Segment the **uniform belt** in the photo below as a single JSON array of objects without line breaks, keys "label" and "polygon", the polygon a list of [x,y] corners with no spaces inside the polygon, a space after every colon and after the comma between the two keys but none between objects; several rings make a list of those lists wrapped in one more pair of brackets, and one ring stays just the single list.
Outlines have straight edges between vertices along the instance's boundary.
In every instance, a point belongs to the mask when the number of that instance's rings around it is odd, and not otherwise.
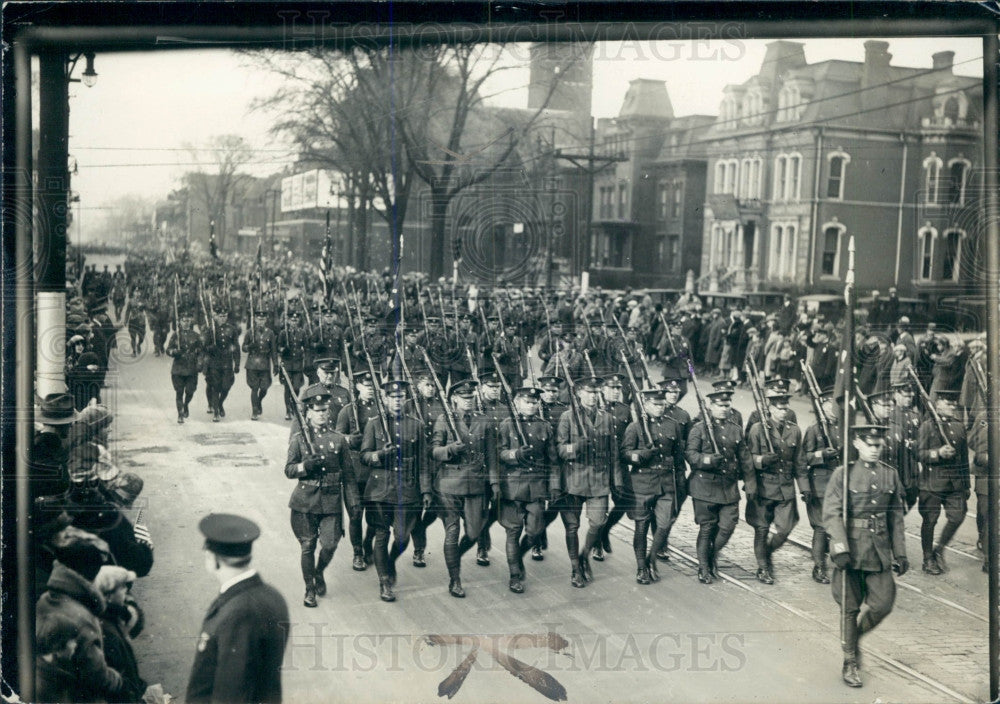
[{"label": "uniform belt", "polygon": [[873,528],[886,525],[884,513],[870,516],[867,518],[853,518],[849,520],[850,526],[857,528]]},{"label": "uniform belt", "polygon": [[638,474],[652,474],[669,473],[674,471],[674,467],[671,463],[670,465],[664,465],[649,467],[634,467],[631,469],[631,473]]}]

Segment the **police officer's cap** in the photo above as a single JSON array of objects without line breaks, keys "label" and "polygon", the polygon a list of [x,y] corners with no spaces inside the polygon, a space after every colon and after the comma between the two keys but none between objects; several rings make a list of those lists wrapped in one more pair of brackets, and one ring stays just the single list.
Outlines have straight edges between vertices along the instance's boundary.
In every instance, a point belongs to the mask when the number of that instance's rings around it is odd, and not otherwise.
[{"label": "police officer's cap", "polygon": [[731,391],[725,390],[717,390],[706,394],[706,397],[713,402],[731,402],[733,394]]},{"label": "police officer's cap", "polygon": [[400,379],[395,379],[384,382],[381,386],[382,390],[388,395],[401,395],[405,394],[407,389],[410,385],[408,381]]},{"label": "police officer's cap", "polygon": [[867,442],[879,440],[883,440],[886,436],[888,430],[886,426],[874,425],[857,425],[852,428],[854,438]]},{"label": "police officer's cap", "polygon": [[204,548],[220,556],[237,557],[244,557],[251,555],[252,543],[260,536],[260,529],[257,524],[250,520],[238,515],[218,513],[205,516],[199,523],[199,529],[205,537]]},{"label": "police officer's cap", "polygon": [[667,391],[666,388],[660,387],[656,388],[646,389],[639,392],[644,400],[661,401],[665,401]]},{"label": "police officer's cap", "polygon": [[581,390],[593,391],[597,392],[603,383],[603,379],[599,377],[584,377],[576,382],[576,387]]},{"label": "police officer's cap", "polygon": [[478,383],[475,379],[466,379],[453,384],[448,391],[448,397],[457,396],[469,398],[473,396]]},{"label": "police officer's cap", "polygon": [[520,387],[513,392],[515,398],[529,398],[537,400],[541,397],[541,389],[536,387],[526,386],[524,387]]},{"label": "police officer's cap", "polygon": [[624,385],[625,377],[623,374],[615,373],[604,377],[603,381],[605,387],[620,388]]},{"label": "police officer's cap", "polygon": [[323,406],[329,404],[331,398],[330,394],[318,385],[306,387],[300,396],[299,401],[308,407],[313,408]]},{"label": "police officer's cap", "polygon": [[735,390],[736,386],[736,382],[729,380],[722,380],[716,381],[711,384],[714,390],[721,391],[727,391],[731,392]]},{"label": "police officer's cap", "polygon": [[542,376],[537,379],[538,383],[543,390],[558,390],[562,383],[562,378],[555,376]]}]

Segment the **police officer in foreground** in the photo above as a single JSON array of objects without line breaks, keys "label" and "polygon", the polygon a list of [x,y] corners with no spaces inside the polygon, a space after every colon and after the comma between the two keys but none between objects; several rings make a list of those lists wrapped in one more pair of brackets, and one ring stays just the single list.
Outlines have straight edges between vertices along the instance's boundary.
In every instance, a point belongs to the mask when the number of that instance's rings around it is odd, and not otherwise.
[{"label": "police officer in foreground", "polygon": [[[832,582],[833,595],[838,604],[845,600],[843,680],[851,687],[862,687],[859,671],[859,638],[876,627],[892,610],[895,597],[894,572],[900,576],[908,570],[903,519],[905,511],[902,485],[894,468],[880,461],[886,433],[885,426],[862,425],[852,428],[852,443],[859,457],[849,468],[847,517],[843,510],[843,466],[836,468],[831,476],[823,504],[823,521],[830,538],[830,554],[835,566]],[[846,592],[843,591],[843,573],[846,577]],[[868,607],[861,615],[862,603]]]},{"label": "police officer in foreground", "polygon": [[523,387],[514,391],[513,403],[517,416],[504,419],[500,425],[498,443],[500,466],[500,490],[499,521],[506,531],[506,555],[510,573],[509,588],[514,593],[523,593],[525,574],[523,556],[536,542],[544,527],[544,515],[545,501],[553,487],[558,485],[558,461],[555,446],[555,433],[549,422],[538,417],[541,393],[538,388]]},{"label": "police officer in foreground", "polygon": [[[361,462],[372,468],[364,492],[369,522],[375,529],[373,556],[380,583],[380,598],[388,603],[396,600],[392,590],[396,580],[396,560],[406,549],[414,526],[419,519],[422,509],[431,505],[431,476],[425,459],[427,453],[424,427],[417,418],[402,412],[409,384],[406,380],[391,380],[381,385],[384,396],[384,419],[370,418],[366,424],[360,452]],[[391,545],[389,539],[390,528],[393,534]]]},{"label": "police officer in foreground", "polygon": [[205,569],[220,582],[220,592],[209,608],[203,622],[186,694],[186,702],[280,702],[282,698],[280,671],[288,635],[289,612],[285,600],[278,591],[264,582],[252,566],[252,543],[260,534],[259,526],[246,518],[229,514],[209,514],[200,521],[199,529],[204,536]]},{"label": "police officer in foreground", "polygon": [[[284,474],[289,478],[297,479],[298,483],[290,498],[291,526],[301,548],[300,564],[305,585],[304,606],[317,607],[316,597],[326,595],[327,588],[323,572],[334,557],[335,550],[343,534],[342,508],[344,504],[350,514],[360,502],[346,438],[335,430],[329,419],[329,395],[315,388],[303,392],[301,400],[305,408],[305,425],[291,437]],[[315,555],[318,544],[319,554]]]},{"label": "police officer in foreground", "polygon": [[744,477],[745,466],[749,460],[740,419],[731,412],[732,391],[714,391],[707,394],[710,419],[700,418],[691,429],[686,445],[685,456],[690,466],[689,489],[693,501],[695,521],[700,527],[696,545],[699,564],[698,579],[702,584],[712,584],[719,576],[717,565],[718,554],[728,542],[738,522],[740,497],[738,480]]}]

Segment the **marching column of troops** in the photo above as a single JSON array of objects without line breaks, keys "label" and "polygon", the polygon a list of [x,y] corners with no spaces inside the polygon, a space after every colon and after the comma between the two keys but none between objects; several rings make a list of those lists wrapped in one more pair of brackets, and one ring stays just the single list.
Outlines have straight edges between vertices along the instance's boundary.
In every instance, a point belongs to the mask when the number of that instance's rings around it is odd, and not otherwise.
[{"label": "marching column of troops", "polygon": [[[758,322],[744,312],[699,311],[696,296],[684,293],[671,309],[634,297],[590,293],[574,300],[564,292],[493,289],[490,296],[467,296],[448,284],[339,270],[326,278],[295,264],[264,265],[259,256],[229,266],[140,258],[129,263],[130,305],[142,300],[150,320],[164,320],[179,424],[186,420],[200,373],[205,377],[208,411],[219,422],[243,353],[254,421],[274,375],[283,387],[286,419],[293,420],[284,474],[297,482],[289,503],[293,532],[300,546],[306,607],[327,593],[326,573],[342,534],[345,508],[355,571],[375,564],[382,601],[396,601],[397,562],[413,539],[412,566],[426,567],[427,528],[440,518],[445,526],[443,551],[450,595],[463,598],[462,557],[475,546],[477,565],[490,565],[490,525],[502,524],[511,592],[526,591],[525,555],[542,562],[549,548],[547,527],[558,517],[563,522],[571,586],[584,589],[595,577],[593,566],[613,551],[608,531],[625,514],[633,521],[636,581],[645,586],[660,580],[656,562],[670,560],[669,533],[690,494],[697,526],[698,581],[709,585],[720,578],[718,559],[739,522],[740,506],[753,531],[757,581],[770,586],[776,579],[773,558],[798,522],[798,493],[812,529],[812,579],[830,585],[852,619],[845,648],[844,681],[858,687],[857,640],[891,612],[895,590],[892,574],[908,569],[901,517],[916,505],[922,518],[923,572],[936,576],[946,569],[944,550],[963,520],[975,475],[980,542],[985,540],[986,415],[980,370],[985,346],[939,336],[931,329],[916,344],[904,317],[897,325],[861,329],[851,375],[838,366],[837,327],[788,306]],[[854,428],[846,463],[849,473],[848,515],[843,515],[841,487],[845,462],[841,423],[845,378],[852,379],[868,423]],[[815,422],[800,424],[788,402],[795,393],[805,393],[813,403]],[[746,422],[732,406],[733,393],[744,386],[752,390],[756,408]],[[677,404],[689,391],[697,395],[700,413],[694,419]],[[702,395],[695,373],[713,376],[712,388]],[[972,372],[949,376],[951,368],[963,365]],[[945,528],[934,531],[943,508]]]}]

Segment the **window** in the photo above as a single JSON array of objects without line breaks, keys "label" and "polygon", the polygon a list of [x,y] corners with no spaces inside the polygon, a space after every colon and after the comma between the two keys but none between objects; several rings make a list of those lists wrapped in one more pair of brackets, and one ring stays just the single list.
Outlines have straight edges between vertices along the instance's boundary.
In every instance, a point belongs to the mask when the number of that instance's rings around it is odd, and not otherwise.
[{"label": "window", "polygon": [[959,101],[956,97],[952,96],[945,101],[943,112],[945,119],[952,124],[956,124],[958,121],[960,113],[960,105]]},{"label": "window", "polygon": [[960,157],[952,160],[948,162],[949,174],[949,187],[948,202],[957,205],[964,205],[965,201],[965,195],[966,183],[971,164],[968,160]]},{"label": "window", "polygon": [[748,157],[742,160],[740,175],[740,183],[738,197],[742,199],[750,198],[750,181],[751,161]]},{"label": "window", "polygon": [[941,159],[932,151],[931,155],[924,160],[923,165],[925,173],[924,186],[924,200],[925,204],[933,205],[938,203],[938,193],[940,174],[943,163]]},{"label": "window", "polygon": [[678,272],[680,267],[679,252],[679,236],[675,236],[659,237],[657,243],[657,254],[659,263],[659,267],[661,271],[673,273]]},{"label": "window", "polygon": [[673,189],[673,198],[671,214],[671,218],[680,218],[683,195],[683,182],[675,182]]},{"label": "window", "polygon": [[595,268],[631,268],[631,248],[630,235],[623,233],[615,233],[599,232],[594,239],[592,255]]},{"label": "window", "polygon": [[738,172],[738,161],[734,159],[726,161],[725,184],[724,193],[736,195]]},{"label": "window", "polygon": [[787,280],[795,278],[796,266],[795,267],[796,229],[794,225],[787,225],[785,228],[782,256],[783,267],[781,272],[782,278]]},{"label": "window", "polygon": [[761,179],[762,165],[763,161],[761,157],[756,157],[751,161],[750,170],[749,187],[750,191],[748,197],[752,199],[760,199],[761,195]]},{"label": "window", "polygon": [[788,190],[785,196],[787,200],[793,200],[798,201],[800,197],[799,193],[799,189],[801,166],[802,157],[797,154],[793,154],[788,157]]},{"label": "window", "polygon": [[660,220],[665,220],[668,215],[668,206],[670,195],[670,185],[666,182],[660,182],[659,187],[659,205],[658,216]]},{"label": "window", "polygon": [[945,232],[944,245],[945,250],[942,268],[942,279],[958,282],[960,274],[961,257],[963,241],[966,235],[963,230],[953,229]]},{"label": "window", "polygon": [[627,204],[628,200],[627,191],[627,185],[623,183],[618,186],[618,219],[626,219],[627,215]]},{"label": "window", "polygon": [[839,277],[839,264],[841,236],[847,230],[844,225],[837,223],[828,223],[823,226],[823,246],[821,254],[821,276]]},{"label": "window", "polygon": [[768,270],[768,278],[780,278],[779,254],[782,250],[783,226],[779,225],[772,225],[772,236],[770,241],[768,263],[767,272]]},{"label": "window", "polygon": [[918,273],[918,279],[922,281],[927,281],[932,278],[933,270],[934,247],[935,241],[938,236],[938,231],[928,224],[918,231],[919,246]]},{"label": "window", "polygon": [[846,165],[850,162],[850,156],[842,151],[836,151],[828,154],[827,157],[829,165],[828,170],[827,198],[842,200],[844,195],[844,182],[846,169]]},{"label": "window", "polygon": [[774,200],[783,200],[785,197],[785,192],[787,180],[787,157],[783,154],[779,154],[775,159],[775,172],[773,194]]},{"label": "window", "polygon": [[725,161],[720,159],[716,162],[715,166],[714,189],[714,193],[719,194],[724,192],[725,172]]}]

